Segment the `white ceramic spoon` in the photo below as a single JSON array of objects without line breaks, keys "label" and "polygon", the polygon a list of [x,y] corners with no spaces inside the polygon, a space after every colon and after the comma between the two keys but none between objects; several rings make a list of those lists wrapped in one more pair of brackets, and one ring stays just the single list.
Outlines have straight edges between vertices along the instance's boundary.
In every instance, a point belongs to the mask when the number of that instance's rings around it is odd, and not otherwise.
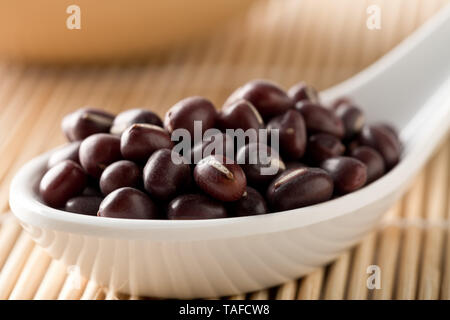
[{"label": "white ceramic spoon", "polygon": [[110,219],[72,214],[50,208],[41,203],[36,192],[36,187],[44,170],[50,153],[45,154],[31,161],[20,170],[11,186],[10,203],[13,211],[33,238],[53,256],[61,259],[68,265],[78,265],[83,275],[116,290],[140,295],[189,298],[222,296],[257,290],[299,277],[319,266],[326,264],[354,244],[378,222],[383,214],[398,198],[448,130],[450,123],[450,5],[432,19],[390,53],[356,76],[323,93],[323,97],[327,102],[338,96],[350,96],[362,106],[371,121],[388,120],[401,129],[401,137],[405,147],[401,162],[385,176],[361,190],[322,204],[289,211],[260,216],[211,220],[185,221],[166,221]]}]

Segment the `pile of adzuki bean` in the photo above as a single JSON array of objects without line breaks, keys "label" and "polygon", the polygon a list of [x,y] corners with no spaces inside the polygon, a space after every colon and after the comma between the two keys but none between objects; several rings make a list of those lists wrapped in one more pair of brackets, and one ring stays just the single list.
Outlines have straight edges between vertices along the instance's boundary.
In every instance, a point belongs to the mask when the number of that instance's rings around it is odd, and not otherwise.
[{"label": "pile of adzuki bean", "polygon": [[[48,170],[40,182],[40,194],[44,202],[50,206],[71,212],[106,217],[144,219],[203,219],[253,215],[292,209],[315,204],[352,192],[378,179],[399,162],[401,147],[396,130],[386,124],[365,124],[363,112],[347,98],[338,99],[332,106],[321,106],[316,90],[302,82],[295,85],[286,92],[274,83],[264,80],[254,80],[237,89],[218,112],[210,101],[201,97],[192,97],[181,100],[166,113],[164,122],[153,112],[143,109],[130,109],[115,116],[107,112],[91,108],[83,108],[68,115],[63,119],[62,128],[70,143],[52,154],[48,162]],[[247,160],[256,155],[249,143],[236,152],[230,164],[226,162],[224,156],[227,148],[235,148],[225,134],[215,137],[224,141],[223,153],[207,156],[195,165],[174,163],[171,159],[187,155],[174,154],[171,134],[175,129],[184,128],[193,134],[195,120],[201,121],[203,130],[218,128],[223,132],[227,129],[279,129],[279,153],[275,153],[268,144],[256,143],[253,148],[268,148],[271,158],[269,166],[276,166],[278,173],[271,175],[260,174],[264,165],[258,163],[237,165],[238,159]],[[204,141],[192,149],[202,151],[211,141]]]}]

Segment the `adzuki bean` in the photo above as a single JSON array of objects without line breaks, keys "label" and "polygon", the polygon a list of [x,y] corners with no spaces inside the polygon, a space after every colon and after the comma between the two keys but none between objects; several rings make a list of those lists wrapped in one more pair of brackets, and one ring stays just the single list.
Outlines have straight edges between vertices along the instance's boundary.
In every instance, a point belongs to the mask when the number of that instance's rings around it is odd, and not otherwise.
[{"label": "adzuki bean", "polygon": [[98,213],[98,216],[104,217],[115,218],[140,219],[154,219],[158,217],[158,211],[157,207],[151,199],[143,192],[133,188],[126,187],[118,189],[107,195],[100,205]]},{"label": "adzuki bean", "polygon": [[352,192],[362,187],[366,183],[367,179],[367,168],[364,163],[354,158],[348,157],[334,157],[326,160],[322,163],[321,167],[325,170],[332,176],[334,183],[335,189],[338,194],[344,194]]},{"label": "adzuki bean", "polygon": [[164,122],[164,126],[170,134],[177,129],[186,129],[190,134],[192,139],[194,139],[194,122],[199,121],[202,125],[202,134],[208,129],[213,128],[217,119],[217,112],[212,102],[204,98],[195,96],[183,99],[174,105],[166,114]]},{"label": "adzuki bean", "polygon": [[88,215],[92,215],[96,216],[103,198],[94,196],[80,196],[69,199],[66,203],[65,206],[65,211],[81,214]]},{"label": "adzuki bean", "polygon": [[82,192],[86,185],[87,179],[86,174],[82,168],[78,164],[71,160],[66,160],[57,164],[45,173],[40,182],[39,188],[40,194],[44,202],[52,207],[59,208],[64,206],[68,199],[78,195]]},{"label": "adzuki bean", "polygon": [[96,178],[100,178],[103,171],[108,165],[122,159],[122,156],[120,150],[120,139],[116,136],[109,134],[94,134],[85,139],[80,145],[79,154],[80,163],[87,173]]},{"label": "adzuki bean", "polygon": [[290,97],[278,86],[272,82],[265,80],[253,80],[238,88],[227,100],[224,105],[225,110],[238,100],[243,99],[249,101],[256,108],[263,118],[268,119],[281,114],[293,107],[294,103]]},{"label": "adzuki bean", "polygon": [[315,104],[305,100],[306,101],[301,101],[296,104],[296,109],[302,114],[306,124],[307,129],[309,134],[320,133],[327,133],[335,136],[340,139],[344,136],[345,131],[344,126],[342,120],[335,115],[331,110],[325,108],[319,104]]},{"label": "adzuki bean", "polygon": [[104,217],[138,219],[210,219],[256,215],[313,205],[356,190],[376,180],[397,164],[400,159],[402,148],[396,129],[387,123],[365,124],[363,109],[348,98],[341,98],[325,108],[316,90],[304,82],[297,83],[286,92],[275,83],[265,80],[253,80],[234,90],[218,112],[210,100],[197,96],[180,100],[167,111],[163,120],[154,112],[141,108],[127,110],[115,115],[93,108],[83,108],[67,115],[62,122],[63,132],[71,143],[54,152],[48,159],[46,172],[40,181],[39,192],[44,204],[70,212]]},{"label": "adzuki bean", "polygon": [[145,190],[153,197],[159,200],[169,200],[181,192],[187,190],[191,182],[191,170],[189,164],[183,163],[184,159],[179,155],[168,149],[161,149],[152,154],[144,168],[143,177]]},{"label": "adzuki bean", "polygon": [[75,141],[82,140],[95,133],[107,133],[109,131],[114,119],[114,115],[98,109],[92,108],[82,108],[65,116],[62,122],[62,128],[69,141]]},{"label": "adzuki bean", "polygon": [[129,187],[136,188],[140,187],[142,179],[142,173],[140,168],[133,162],[126,160],[120,160],[109,165],[103,172],[100,178],[99,186],[103,194],[107,195],[117,189],[125,187]]},{"label": "adzuki bean", "polygon": [[311,102],[314,103],[319,103],[319,97],[317,92],[316,89],[308,85],[304,82],[303,81],[298,83],[291,87],[288,91],[288,95],[293,101],[295,103],[306,100]]},{"label": "adzuki bean", "polygon": [[48,161],[47,167],[50,168],[56,165],[56,164],[65,160],[71,160],[79,164],[79,150],[81,143],[81,141],[76,141],[70,143],[55,151],[50,157]]},{"label": "adzuki bean", "polygon": [[365,122],[364,114],[363,114],[362,110],[355,106],[350,104],[342,103],[335,108],[335,113],[342,121],[344,125],[345,131],[345,136],[344,134],[345,139],[350,139],[360,132]]},{"label": "adzuki bean", "polygon": [[396,136],[393,135],[391,131],[387,130],[385,127],[378,125],[368,125],[364,126],[359,137],[359,144],[371,147],[379,152],[385,161],[385,165],[388,170],[397,164],[400,158],[401,146],[399,141]]},{"label": "adzuki bean", "polygon": [[308,147],[307,152],[309,158],[314,162],[318,164],[329,158],[342,155],[345,151],[345,147],[337,137],[327,134],[316,134],[309,137]]},{"label": "adzuki bean", "polygon": [[227,213],[226,208],[218,201],[201,194],[188,194],[179,196],[171,201],[168,206],[167,213],[168,220],[181,220],[204,219],[210,219],[227,218]]},{"label": "adzuki bean", "polygon": [[306,147],[307,137],[305,122],[301,114],[294,110],[288,110],[287,112],[270,120],[267,126],[268,130],[278,130],[279,134],[279,140],[280,148],[283,156],[289,159],[300,159],[304,155]]},{"label": "adzuki bean", "polygon": [[110,133],[120,135],[129,127],[134,124],[138,123],[142,123],[155,125],[161,127],[163,126],[162,120],[158,115],[151,111],[143,109],[131,109],[122,112],[117,115],[114,120],[110,129]]},{"label": "adzuki bean", "polygon": [[216,156],[211,155],[201,160],[196,166],[194,170],[194,178],[196,183],[204,192],[221,201],[235,201],[241,198],[244,193],[247,184],[245,175],[241,167],[225,157],[216,155]]},{"label": "adzuki bean", "polygon": [[365,146],[361,146],[356,148],[351,152],[351,156],[359,160],[365,164],[367,168],[367,183],[373,182],[385,174],[385,165],[382,157],[375,149]]},{"label": "adzuki bean", "polygon": [[271,183],[267,191],[266,196],[270,206],[273,211],[281,211],[304,207],[329,200],[333,194],[333,182],[331,176],[324,170],[317,168],[300,168],[287,170]]},{"label": "adzuki bean", "polygon": [[287,168],[277,152],[267,145],[260,143],[251,143],[242,147],[237,154],[237,163],[240,164],[245,173],[249,185],[251,185],[256,188],[264,188],[280,173]]},{"label": "adzuki bean", "polygon": [[145,164],[149,157],[157,150],[165,148],[172,148],[173,144],[167,131],[160,127],[148,124],[134,124],[124,131],[121,137],[120,144],[120,148],[123,158]]},{"label": "adzuki bean", "polygon": [[264,124],[263,120],[261,116],[254,106],[248,101],[242,99],[236,101],[232,103],[227,107],[222,110],[219,114],[218,119],[218,127],[223,130],[228,129],[241,129],[245,131],[249,129],[253,129],[257,130],[263,128]]},{"label": "adzuki bean", "polygon": [[265,214],[268,213],[268,210],[266,202],[263,196],[256,190],[252,188],[247,186],[246,190],[243,196],[239,200],[230,203],[229,208],[230,212],[235,216],[245,216]]}]

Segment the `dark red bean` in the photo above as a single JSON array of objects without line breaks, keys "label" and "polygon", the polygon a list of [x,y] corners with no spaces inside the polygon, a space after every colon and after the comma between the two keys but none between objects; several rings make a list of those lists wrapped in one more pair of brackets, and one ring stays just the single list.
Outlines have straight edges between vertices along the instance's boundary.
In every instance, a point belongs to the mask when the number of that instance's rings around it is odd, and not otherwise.
[{"label": "dark red bean", "polygon": [[197,143],[192,149],[191,156],[191,163],[198,163],[202,159],[210,155],[222,155],[232,160],[234,160],[236,152],[235,151],[234,138],[226,134],[220,133],[205,138],[201,143]]},{"label": "dark red bean", "polygon": [[277,152],[265,144],[257,143],[251,143],[241,148],[237,153],[236,162],[241,166],[244,171],[249,184],[259,189],[267,186],[274,178],[277,175],[287,168]]},{"label": "dark red bean", "polygon": [[163,126],[162,120],[158,115],[151,111],[143,109],[131,109],[122,112],[118,114],[115,118],[110,130],[110,133],[120,135],[129,127],[134,124],[139,123],[143,123],[155,125],[161,127]]},{"label": "dark red bean", "polygon": [[103,195],[98,185],[98,181],[96,186],[92,183],[89,183],[89,178],[88,180],[88,184],[81,194],[81,196],[90,196],[103,197]]},{"label": "dark red bean", "polygon": [[355,138],[355,139],[348,142],[347,141],[346,148],[346,152],[348,155],[352,155],[351,154],[356,148],[360,147],[359,137],[357,138]]},{"label": "dark red bean", "polygon": [[71,160],[66,160],[57,164],[46,172],[40,182],[39,188],[40,194],[44,202],[50,206],[55,208],[59,208],[64,206],[67,200],[81,193],[86,186],[87,178],[85,172],[78,164]]},{"label": "dark red bean", "polygon": [[274,130],[278,130],[279,134],[279,143],[282,156],[290,159],[300,159],[304,155],[306,147],[307,137],[305,122],[302,116],[298,111],[293,110],[289,110],[284,114],[273,118],[268,122],[267,128],[269,131]]},{"label": "dark red bean", "polygon": [[124,158],[141,163],[145,163],[152,154],[157,150],[165,148],[171,149],[173,146],[170,136],[167,131],[160,127],[148,124],[134,124],[123,132],[120,143],[121,152]]},{"label": "dark red bean", "polygon": [[342,155],[345,151],[345,147],[337,137],[327,134],[318,134],[310,136],[308,144],[307,153],[309,158],[316,163],[319,164],[323,161],[329,158],[338,156]]},{"label": "dark red bean", "polygon": [[169,110],[165,115],[164,126],[169,133],[172,133],[174,130],[182,128],[187,130],[190,134],[192,139],[194,139],[194,121],[201,121],[202,127],[202,135],[206,130],[214,127],[217,117],[217,112],[212,102],[202,97],[190,97],[182,100],[177,103],[172,107]]},{"label": "dark red bean", "polygon": [[246,177],[241,167],[233,162],[233,161],[222,156],[217,155],[215,156],[209,156],[203,159],[195,166],[194,173],[194,179],[196,183],[204,192],[221,201],[235,201],[241,198],[246,189]]},{"label": "dark red bean", "polygon": [[103,199],[102,197],[90,196],[80,196],[69,199],[66,203],[65,210],[66,211],[79,214],[92,215],[96,216],[99,209],[100,204]]},{"label": "dark red bean", "polygon": [[250,187],[246,187],[246,191],[242,197],[238,200],[229,204],[229,211],[232,216],[245,216],[265,214],[268,213],[266,202],[262,195],[256,190]]},{"label": "dark red bean", "polygon": [[266,196],[270,206],[275,211],[279,211],[295,209],[315,204],[329,200],[332,196],[333,192],[333,181],[329,174],[323,170],[318,168],[302,168],[287,170],[271,183],[267,191]]},{"label": "dark red bean", "polygon": [[375,149],[365,146],[360,147],[356,148],[351,152],[351,156],[359,160],[365,164],[367,168],[367,184],[372,182],[384,175],[385,171],[385,165],[382,157]]},{"label": "dark red bean", "polygon": [[169,220],[182,220],[205,219],[210,219],[227,218],[227,213],[225,207],[218,201],[201,194],[187,194],[179,196],[171,201],[168,206],[167,215]]},{"label": "dark red bean", "polygon": [[285,163],[286,169],[286,171],[290,169],[297,169],[307,167],[304,163],[293,161],[289,161],[291,162],[287,162]]},{"label": "dark red bean", "polygon": [[307,129],[309,134],[320,133],[327,133],[335,136],[339,138],[343,138],[345,131],[344,126],[341,119],[336,116],[332,111],[323,107],[323,106],[306,101],[302,101],[296,104],[296,108],[302,115],[305,121]]},{"label": "dark red bean", "polygon": [[80,162],[82,166],[86,171],[89,174],[96,178],[100,178],[103,171],[108,165],[119,160],[122,158],[120,150],[120,138],[110,134],[94,134],[85,139],[80,145],[79,154]]},{"label": "dark red bean", "polygon": [[365,145],[371,147],[380,153],[383,158],[385,162],[386,169],[388,170],[395,166],[399,162],[401,150],[401,145],[398,139],[389,131],[382,127],[375,125],[367,125],[363,127],[363,128],[359,137],[359,141],[361,145]]},{"label": "dark red bean", "polygon": [[184,158],[168,149],[161,149],[152,154],[145,167],[143,176],[144,180],[144,186],[148,193],[154,198],[165,201],[171,199],[190,185],[191,181],[191,170],[189,164],[183,163]]},{"label": "dark red bean", "polygon": [[335,110],[342,104],[346,104],[350,105],[353,104],[353,100],[348,97],[342,97],[337,99],[336,99],[331,106],[332,109]]},{"label": "dark red bean", "polygon": [[391,134],[397,139],[399,139],[398,131],[396,129],[393,125],[386,123],[377,123],[376,126],[378,126],[378,127],[388,131]]},{"label": "dark red bean", "polygon": [[115,190],[120,188],[127,187],[138,188],[141,184],[142,177],[141,174],[141,169],[133,162],[126,160],[122,160],[113,163],[108,166],[103,172],[100,178],[99,186],[103,194],[107,195]]},{"label": "dark red bean", "polygon": [[65,160],[71,160],[79,164],[79,149],[81,142],[82,141],[75,141],[64,146],[53,152],[48,161],[47,167],[50,168],[56,165],[56,164]]},{"label": "dark red bean", "polygon": [[367,168],[365,164],[358,160],[354,158],[348,157],[334,157],[326,160],[322,163],[321,167],[329,173],[333,179],[336,192],[340,194],[344,194],[352,192],[362,187],[366,183],[367,179]]},{"label": "dark red bean", "polygon": [[136,189],[125,187],[114,191],[104,198],[101,204],[97,215],[103,217],[117,218],[140,219],[154,219],[158,218],[158,211],[157,207],[151,199],[144,193]]},{"label": "dark red bean", "polygon": [[219,113],[218,120],[218,124],[219,128],[223,130],[228,129],[241,129],[245,131],[249,129],[253,129],[257,130],[262,128],[265,125],[261,116],[254,106],[249,102],[245,100],[241,99],[234,102],[225,108]]},{"label": "dark red bean", "polygon": [[82,140],[95,133],[105,133],[109,131],[114,119],[114,115],[104,111],[92,108],[83,108],[65,116],[62,121],[62,129],[69,141],[75,141]]},{"label": "dark red bean", "polygon": [[265,80],[253,80],[234,91],[224,104],[224,109],[228,108],[231,105],[238,100],[244,99],[250,102],[256,108],[263,118],[268,119],[281,114],[293,107],[294,104],[291,98],[278,86],[272,82]]},{"label": "dark red bean", "polygon": [[319,97],[317,92],[315,88],[306,84],[304,81],[298,83],[291,87],[288,91],[288,95],[293,101],[295,103],[306,100],[311,102],[314,103],[319,103]]},{"label": "dark red bean", "polygon": [[344,138],[346,139],[350,139],[360,132],[364,124],[365,120],[364,114],[361,109],[351,104],[342,103],[335,108],[335,113],[342,121],[344,125],[345,129],[345,133]]}]

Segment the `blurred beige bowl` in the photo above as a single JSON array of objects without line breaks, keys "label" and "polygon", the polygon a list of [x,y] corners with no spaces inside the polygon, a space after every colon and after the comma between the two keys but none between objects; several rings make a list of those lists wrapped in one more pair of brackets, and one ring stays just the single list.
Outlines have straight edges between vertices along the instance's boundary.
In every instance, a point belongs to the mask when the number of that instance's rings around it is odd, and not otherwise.
[{"label": "blurred beige bowl", "polygon": [[[236,14],[244,12],[254,0],[55,0],[0,0],[0,55],[17,60],[24,60],[34,62],[79,62],[110,61],[147,56],[154,52],[206,35]],[[73,4],[80,7],[80,29],[69,29],[66,24],[71,15],[66,9]]]}]

